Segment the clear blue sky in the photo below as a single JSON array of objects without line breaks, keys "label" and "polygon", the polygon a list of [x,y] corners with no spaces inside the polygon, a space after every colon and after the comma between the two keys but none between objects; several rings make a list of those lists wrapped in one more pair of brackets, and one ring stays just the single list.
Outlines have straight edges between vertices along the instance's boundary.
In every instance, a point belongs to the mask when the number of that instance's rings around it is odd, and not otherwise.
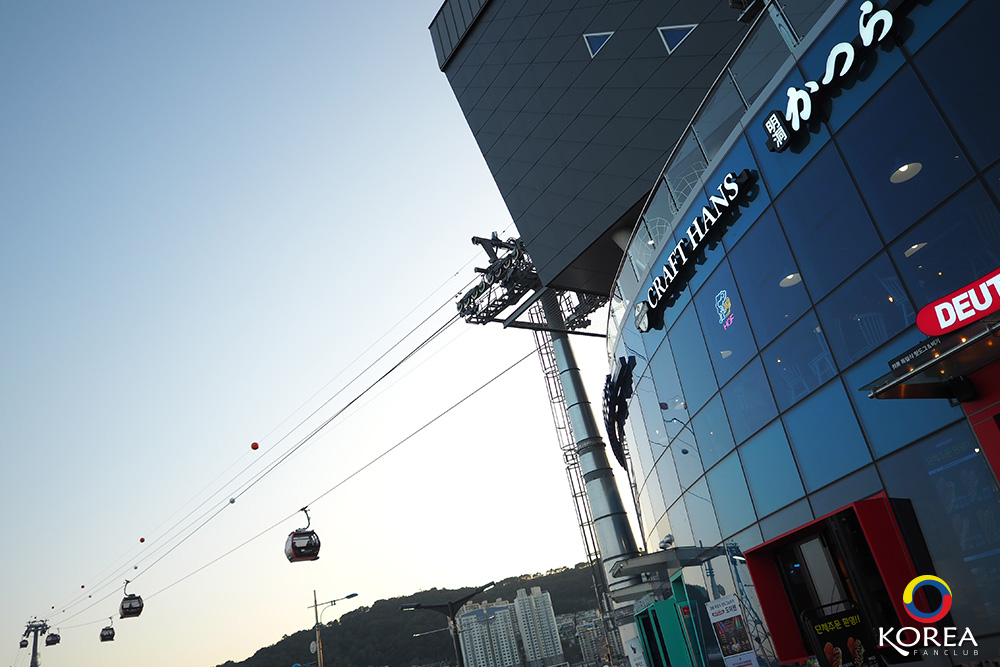
[{"label": "clear blue sky", "polygon": [[[0,579],[0,665],[27,665],[17,643],[26,621],[37,615],[60,629],[64,643],[43,652],[46,667],[135,664],[204,667],[239,659],[311,623],[312,590],[323,599],[360,594],[325,614],[324,620],[363,604],[425,588],[463,586],[574,563],[584,558],[536,358],[532,358],[370,468],[312,504],[313,525],[324,540],[320,561],[290,565],[281,553],[285,537],[302,516],[280,522],[533,349],[527,332],[457,326],[230,506],[228,481],[247,465],[272,462],[401,355],[395,352],[329,404],[322,405],[378,355],[462,289],[483,257],[468,238],[510,228],[511,221],[432,50],[428,29],[439,0],[347,2],[0,2],[0,368],[2,465]],[[601,341],[578,342],[596,405],[605,369]],[[139,619],[116,619],[124,578],[147,602]],[[219,515],[170,553],[169,528],[194,526],[206,510]],[[118,635],[114,644],[99,644],[98,633],[112,615]],[[277,522],[281,525],[206,569],[199,569]],[[419,331],[425,335],[455,312],[450,304]]]}]

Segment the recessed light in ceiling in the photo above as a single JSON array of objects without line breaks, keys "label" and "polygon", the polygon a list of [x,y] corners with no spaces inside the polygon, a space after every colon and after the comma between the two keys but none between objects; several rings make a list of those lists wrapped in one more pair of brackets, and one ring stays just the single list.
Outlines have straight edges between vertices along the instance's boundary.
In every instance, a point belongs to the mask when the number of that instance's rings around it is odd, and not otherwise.
[{"label": "recessed light in ceiling", "polygon": [[720,353],[723,359],[725,359],[732,355],[732,350],[722,350]]},{"label": "recessed light in ceiling", "polygon": [[779,286],[784,287],[790,287],[795,285],[801,282],[801,275],[798,273],[793,273],[786,276],[779,281]]},{"label": "recessed light in ceiling", "polygon": [[919,251],[928,244],[926,242],[923,242],[914,244],[908,248],[904,252],[904,256],[908,258]]},{"label": "recessed light in ceiling", "polygon": [[911,179],[917,175],[922,169],[922,164],[918,162],[912,162],[914,163],[905,164],[894,171],[890,178],[891,183],[896,184],[902,183]]}]

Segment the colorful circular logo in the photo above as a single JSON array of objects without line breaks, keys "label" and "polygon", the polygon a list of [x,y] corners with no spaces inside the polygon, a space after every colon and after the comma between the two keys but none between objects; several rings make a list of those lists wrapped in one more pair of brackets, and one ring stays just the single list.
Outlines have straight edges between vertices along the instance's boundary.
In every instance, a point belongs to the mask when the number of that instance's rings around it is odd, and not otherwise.
[{"label": "colorful circular logo", "polygon": [[[903,600],[905,608],[910,617],[921,623],[935,623],[944,618],[950,611],[952,604],[952,594],[950,588],[946,582],[938,577],[927,575],[923,575],[915,578],[907,585],[903,593]],[[914,602],[914,594],[916,590],[925,586],[929,586],[938,590],[942,597],[942,601],[939,609],[929,612],[924,612],[918,609]]]}]

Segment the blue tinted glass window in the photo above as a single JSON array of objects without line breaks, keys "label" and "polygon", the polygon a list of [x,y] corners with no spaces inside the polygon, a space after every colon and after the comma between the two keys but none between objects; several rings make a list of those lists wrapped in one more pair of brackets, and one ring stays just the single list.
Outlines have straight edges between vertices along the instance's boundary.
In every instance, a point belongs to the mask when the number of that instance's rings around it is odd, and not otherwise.
[{"label": "blue tinted glass window", "polygon": [[727,264],[722,264],[695,297],[695,302],[710,357],[720,384],[725,383],[758,351],[750,330],[746,309],[740,298],[732,272]]},{"label": "blue tinted glass window", "polygon": [[756,516],[738,456],[734,452],[705,475],[713,497],[722,534],[728,537],[756,521]]},{"label": "blue tinted glass window", "polygon": [[911,330],[888,344],[880,347],[844,375],[850,396],[872,449],[877,457],[886,455],[962,417],[964,413],[960,407],[952,407],[946,399],[911,400],[901,399],[870,399],[868,391],[857,391],[889,371],[888,362],[920,343],[924,337],[917,330]]},{"label": "blue tinted glass window", "polygon": [[813,313],[809,313],[765,350],[762,357],[780,411],[785,410],[837,375],[835,364],[818,321]]},{"label": "blue tinted glass window", "polygon": [[996,122],[995,111],[1000,103],[1000,92],[997,87],[986,83],[1000,80],[1000,60],[996,56],[996,41],[995,28],[1000,20],[1000,5],[992,0],[980,0],[970,3],[956,18],[918,53],[915,59],[916,66],[943,109],[946,117],[952,124],[967,147],[975,163],[982,167],[992,163],[1000,156],[1000,125]]},{"label": "blue tinted glass window", "polygon": [[681,488],[679,484],[677,472],[673,457],[661,447],[656,447],[658,457],[656,467],[661,492],[665,503],[669,506],[680,496]]},{"label": "blue tinted glass window", "polygon": [[985,174],[985,179],[988,185],[992,190],[995,196],[1000,197],[1000,163],[998,165]]},{"label": "blue tinted glass window", "polygon": [[687,545],[696,544],[690,521],[688,517],[686,505],[684,498],[680,498],[673,506],[669,508],[667,513],[670,525],[673,531],[674,543],[680,545],[689,544]]},{"label": "blue tinted glass window", "polygon": [[764,538],[769,540],[789,532],[809,522],[815,517],[807,500],[801,500],[770,516],[760,520],[760,528]]},{"label": "blue tinted glass window", "polygon": [[654,467],[647,478],[646,482],[649,495],[649,513],[644,519],[648,527],[652,525],[666,510],[663,495],[659,493],[660,485],[656,468]]},{"label": "blue tinted glass window", "polygon": [[643,344],[643,338],[630,320],[630,310],[626,309],[625,323],[621,330],[618,347],[616,351],[617,355],[626,357],[633,356],[636,360],[636,365],[633,371],[634,382],[644,373],[648,365],[648,361],[652,353],[646,350]]},{"label": "blue tinted glass window", "polygon": [[688,410],[695,412],[716,392],[718,387],[705,344],[696,312],[694,307],[688,307],[671,330],[669,337],[675,356],[675,362],[679,373]]},{"label": "blue tinted glass window", "polygon": [[822,151],[809,166],[776,201],[775,207],[812,299],[817,301],[880,249],[882,244],[839,155],[831,144]]},{"label": "blue tinted glass window", "polygon": [[[634,390],[642,409],[644,427],[652,448],[653,461],[660,455],[661,446],[668,442],[667,429],[658,405],[657,391],[654,380],[647,377],[636,385]],[[651,462],[643,461],[644,468],[647,472],[651,470]]]},{"label": "blue tinted glass window", "polygon": [[673,440],[669,449],[674,459],[680,482],[682,487],[688,486],[695,480],[699,478],[704,471],[701,462],[697,440],[690,425],[685,424]]},{"label": "blue tinted glass window", "polygon": [[925,535],[926,543],[938,576],[948,582],[959,582],[965,592],[962,596],[954,595],[951,613],[955,626],[971,628],[974,633],[993,633],[1000,622],[1000,612],[994,602],[1000,599],[1000,579],[982,573],[1000,571],[1000,532],[997,527],[997,510],[1000,500],[996,479],[973,434],[966,423],[959,423],[879,462],[878,466],[888,494],[897,502],[909,500]]},{"label": "blue tinted glass window", "polygon": [[740,287],[740,292],[757,344],[763,347],[799,317],[811,305],[799,269],[794,260],[773,211],[769,210],[728,255],[733,273]]},{"label": "blue tinted glass window", "polygon": [[821,516],[840,509],[849,504],[877,493],[883,488],[873,464],[857,471],[810,495],[809,499],[815,513]]},{"label": "blue tinted glass window", "polygon": [[740,174],[744,170],[750,170],[753,180],[746,190],[746,194],[739,197],[735,202],[736,206],[732,213],[727,219],[728,223],[725,230],[720,230],[723,242],[727,248],[732,247],[766,209],[771,202],[745,137],[741,136],[705,181],[706,189],[705,196],[718,195],[717,186],[723,183],[727,174],[732,173]]},{"label": "blue tinted glass window", "polygon": [[702,461],[705,468],[710,468],[734,448],[734,443],[727,416],[722,401],[721,394],[714,397],[695,417],[692,423],[696,434]]},{"label": "blue tinted glass window", "polygon": [[775,198],[829,140],[829,132],[824,124],[811,122],[805,126],[806,129],[794,134],[790,147],[781,152],[771,152],[766,145],[769,137],[764,127],[764,122],[771,112],[776,110],[784,114],[788,104],[787,89],[792,86],[801,88],[805,79],[798,70],[793,69],[762,109],[749,123],[746,135],[771,197]]},{"label": "blue tinted glass window", "polygon": [[933,301],[973,282],[1000,267],[1000,214],[982,186],[977,182],[957,195],[891,246],[890,253],[915,301],[917,309]]},{"label": "blue tinted glass window", "polygon": [[734,438],[737,443],[744,441],[777,415],[777,409],[762,365],[759,359],[755,359],[723,389],[722,394],[726,411],[729,416]]},{"label": "blue tinted glass window", "polygon": [[[883,236],[887,240],[893,239],[970,179],[974,172],[911,69],[907,68],[898,73],[890,83],[858,114],[837,137],[838,143]],[[904,107],[907,113],[897,112]]]},{"label": "blue tinted glass window", "polygon": [[954,16],[961,7],[965,5],[968,0],[953,0],[947,3],[932,2],[928,4],[918,3],[914,5],[907,15],[907,19],[913,26],[912,33],[908,35],[904,45],[907,50],[912,53],[917,51],[949,20]]},{"label": "blue tinted glass window", "polygon": [[647,436],[644,419],[638,398],[634,396],[629,405],[629,418],[625,424],[626,437],[632,463],[635,468],[636,478],[641,481],[652,468],[653,460],[650,443]]},{"label": "blue tinted glass window", "polygon": [[765,516],[804,496],[804,490],[783,428],[780,422],[774,422],[740,447],[739,453],[750,489],[759,515]]},{"label": "blue tinted glass window", "polygon": [[[676,418],[683,422],[687,422],[689,418],[689,413],[671,347],[669,340],[664,340],[661,345],[651,364],[651,371],[655,386],[662,419],[666,421]],[[677,429],[673,429],[675,434]]]},{"label": "blue tinted glass window", "polygon": [[699,540],[705,545],[713,545],[722,540],[711,496],[705,479],[704,478],[684,492],[684,501],[687,506],[695,541],[693,544],[698,544]]},{"label": "blue tinted glass window", "polygon": [[[903,55],[899,48],[894,46],[894,39],[889,34],[877,48],[856,50],[853,68],[843,77],[836,77],[821,93],[823,100],[821,117],[834,129],[841,127],[903,63]],[[850,2],[839,14],[810,48],[799,64],[809,80],[822,81],[827,68],[827,60],[834,45],[841,42],[850,42],[859,35],[860,3]],[[803,88],[801,80],[797,87]]]},{"label": "blue tinted glass window", "polygon": [[807,491],[815,490],[863,466],[871,461],[869,452],[842,385],[838,380],[828,384],[798,405],[783,416],[787,435]]},{"label": "blue tinted glass window", "polygon": [[915,321],[915,310],[904,290],[898,275],[886,256],[883,253],[822,302],[817,309],[824,333],[841,368],[846,367],[865,356]]}]

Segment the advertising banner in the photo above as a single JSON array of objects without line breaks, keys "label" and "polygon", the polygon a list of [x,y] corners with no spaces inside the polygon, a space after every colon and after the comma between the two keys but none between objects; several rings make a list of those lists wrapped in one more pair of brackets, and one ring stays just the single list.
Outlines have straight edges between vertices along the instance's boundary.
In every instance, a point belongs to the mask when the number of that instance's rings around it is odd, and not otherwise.
[{"label": "advertising banner", "polygon": [[752,667],[756,665],[757,661],[740,607],[735,595],[729,595],[706,603],[708,614],[717,640],[721,649],[726,667]]},{"label": "advertising banner", "polygon": [[852,609],[809,619],[809,627],[811,631],[813,643],[817,648],[817,660],[822,667],[880,667],[884,664],[876,652],[860,610]]},{"label": "advertising banner", "polygon": [[638,638],[631,638],[625,642],[625,648],[630,667],[647,667],[647,665],[640,641]]}]

